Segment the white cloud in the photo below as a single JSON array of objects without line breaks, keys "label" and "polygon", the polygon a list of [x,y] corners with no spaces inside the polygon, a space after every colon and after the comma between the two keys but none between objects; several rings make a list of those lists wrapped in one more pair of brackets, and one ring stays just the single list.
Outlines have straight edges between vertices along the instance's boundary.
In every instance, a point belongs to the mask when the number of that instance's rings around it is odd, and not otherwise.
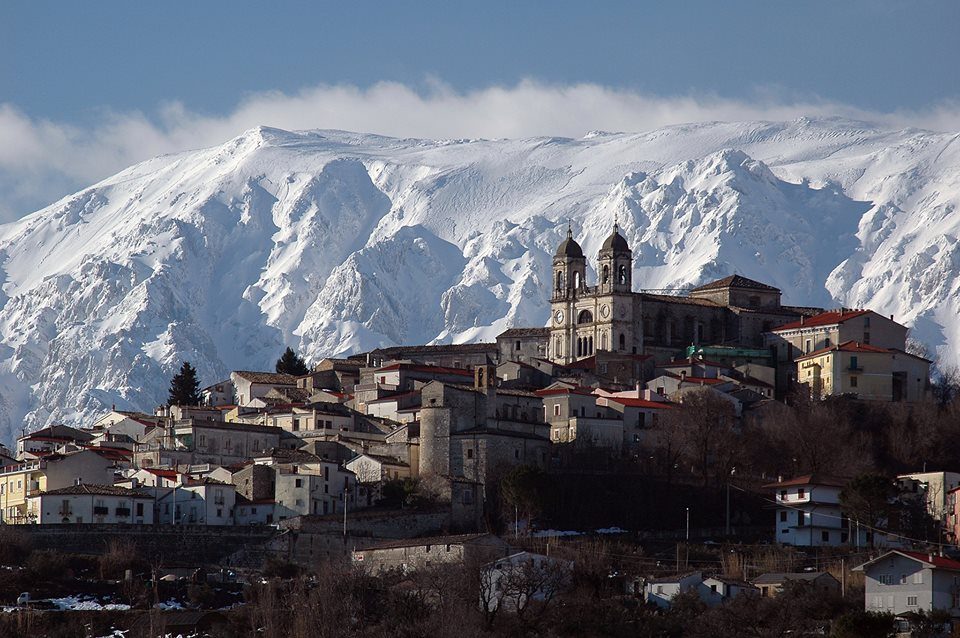
[{"label": "white cloud", "polygon": [[293,95],[275,92],[255,94],[242,101],[232,112],[219,116],[199,115],[178,102],[162,105],[152,118],[139,112],[105,113],[96,125],[84,129],[64,123],[35,119],[8,104],[0,104],[0,221],[13,219],[78,188],[108,176],[136,162],[156,155],[218,144],[258,124],[288,129],[332,128],[408,137],[447,138],[551,136],[580,136],[590,130],[641,131],[679,123],[724,120],[784,120],[806,115],[844,116],[897,127],[914,126],[943,131],[960,130],[960,103],[946,103],[921,112],[876,113],[818,99],[782,99],[763,92],[750,101],[708,96],[664,97],[588,84],[558,86],[526,81],[508,87],[497,86],[461,93],[440,82],[432,81],[425,92],[397,83],[383,82],[364,89],[348,85],[311,87]]}]

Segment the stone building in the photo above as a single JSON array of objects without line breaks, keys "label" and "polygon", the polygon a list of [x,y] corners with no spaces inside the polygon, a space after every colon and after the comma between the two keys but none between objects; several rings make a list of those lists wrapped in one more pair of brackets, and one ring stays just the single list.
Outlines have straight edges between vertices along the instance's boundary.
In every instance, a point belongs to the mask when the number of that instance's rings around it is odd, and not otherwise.
[{"label": "stone building", "polygon": [[820,311],[816,309],[781,305],[779,289],[736,274],[690,290],[687,296],[634,292],[632,277],[632,251],[616,226],[601,248],[597,259],[598,285],[587,285],[586,259],[570,228],[565,239],[560,245],[553,260],[549,357],[554,362],[568,364],[602,351],[652,355],[659,361],[666,361],[688,346],[703,344],[735,346],[755,348],[763,345],[763,333]]},{"label": "stone building", "polygon": [[453,384],[434,381],[423,387],[419,444],[419,474],[424,485],[440,497],[451,501],[454,524],[470,528],[480,523],[486,489],[494,487],[498,478],[513,467],[527,464],[545,468],[549,446],[549,427],[543,420],[543,406],[541,398],[532,392],[497,388],[494,366],[477,366],[473,385]]},{"label": "stone building", "polygon": [[407,360],[424,365],[471,369],[476,366],[495,362],[497,357],[497,343],[472,343],[471,344],[425,345],[402,346],[379,348],[362,355],[356,355],[350,359],[365,362],[365,367],[381,367],[392,361]]},{"label": "stone building", "polygon": [[498,361],[501,363],[510,361],[528,363],[534,359],[546,359],[550,356],[548,352],[550,337],[550,328],[511,328],[498,335],[496,339],[498,351]]},{"label": "stone building", "polygon": [[407,572],[422,568],[456,564],[470,564],[479,565],[495,558],[505,556],[509,553],[509,544],[492,534],[469,534],[461,535],[409,539],[381,542],[353,552],[351,563],[368,574],[373,575],[392,570]]},{"label": "stone building", "polygon": [[[809,370],[802,369],[795,364],[802,358],[816,352],[827,351],[845,343],[861,344],[864,349],[887,349],[902,352],[906,350],[907,328],[893,320],[868,309],[851,309],[841,308],[824,312],[776,327],[765,336],[765,344],[776,357],[777,389],[786,390],[797,382],[806,383]],[[896,384],[904,389],[903,394],[909,393],[909,387],[915,387],[916,381],[909,380],[914,364],[901,357]],[[894,392],[891,388],[891,393],[901,395],[900,391]],[[892,374],[893,368],[892,362],[889,366]],[[928,375],[923,379],[925,385]]]}]

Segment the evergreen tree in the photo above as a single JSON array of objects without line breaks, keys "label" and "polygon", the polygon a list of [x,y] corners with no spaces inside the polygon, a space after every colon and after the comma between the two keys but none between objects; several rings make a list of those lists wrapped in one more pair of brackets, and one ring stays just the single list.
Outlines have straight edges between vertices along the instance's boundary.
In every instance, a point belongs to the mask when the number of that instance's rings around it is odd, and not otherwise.
[{"label": "evergreen tree", "polygon": [[275,368],[277,373],[283,373],[295,376],[302,376],[308,374],[309,370],[304,359],[299,356],[288,346],[279,360],[277,360]]},{"label": "evergreen tree", "polygon": [[168,405],[199,405],[201,401],[200,386],[196,370],[189,362],[184,362],[181,367],[179,373],[172,378],[169,390]]}]

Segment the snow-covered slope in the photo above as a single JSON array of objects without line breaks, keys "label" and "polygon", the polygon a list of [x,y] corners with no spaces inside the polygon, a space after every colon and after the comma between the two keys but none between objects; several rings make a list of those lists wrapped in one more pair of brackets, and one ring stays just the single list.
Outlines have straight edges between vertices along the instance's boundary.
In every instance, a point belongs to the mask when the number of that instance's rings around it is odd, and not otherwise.
[{"label": "snow-covered slope", "polygon": [[790,304],[869,306],[916,327],[914,333],[952,362],[959,339],[960,144],[955,136],[912,130],[891,131],[847,120],[802,119],[789,122],[713,123],[674,127],[641,134],[590,133],[582,139],[470,140],[404,140],[333,131],[295,132],[256,128],[219,147],[152,159],[0,229],[0,437],[54,420],[79,421],[113,405],[149,409],[164,399],[169,376],[184,358],[196,364],[205,382],[215,382],[235,368],[268,368],[287,343],[313,359],[396,343],[490,339],[507,326],[545,324],[549,260],[569,221],[592,259],[617,216],[635,252],[637,285],[646,288],[682,287],[736,272],[780,286]]}]

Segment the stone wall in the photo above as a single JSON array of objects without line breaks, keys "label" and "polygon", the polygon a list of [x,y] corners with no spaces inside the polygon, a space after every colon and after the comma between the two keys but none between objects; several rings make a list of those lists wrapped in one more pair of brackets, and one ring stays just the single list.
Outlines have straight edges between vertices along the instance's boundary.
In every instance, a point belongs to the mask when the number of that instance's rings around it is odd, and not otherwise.
[{"label": "stone wall", "polygon": [[273,527],[243,527],[203,526],[62,524],[52,525],[25,525],[16,527],[29,538],[33,548],[39,550],[54,550],[67,553],[98,555],[106,553],[113,542],[130,542],[134,544],[139,555],[151,561],[160,560],[167,566],[180,565],[193,566],[218,564],[229,556],[246,547],[263,545],[278,533]]}]

